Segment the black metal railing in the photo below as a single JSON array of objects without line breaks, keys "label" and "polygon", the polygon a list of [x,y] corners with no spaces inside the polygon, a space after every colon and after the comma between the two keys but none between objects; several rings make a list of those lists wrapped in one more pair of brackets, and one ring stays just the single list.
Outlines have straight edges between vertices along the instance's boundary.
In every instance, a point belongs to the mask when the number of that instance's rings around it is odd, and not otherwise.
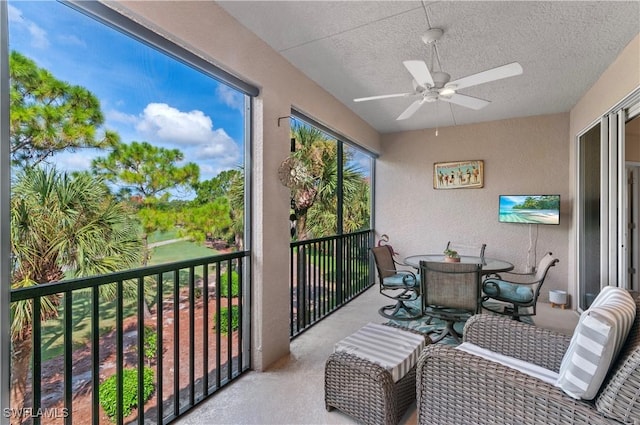
[{"label": "black metal railing", "polygon": [[[98,424],[107,422],[109,408],[113,423],[167,423],[177,418],[249,369],[250,365],[249,347],[250,323],[244,319],[249,308],[247,268],[249,252],[245,251],[91,277],[82,278],[18,289],[11,291],[11,303],[27,303],[32,312],[30,373],[26,377],[24,408],[12,410],[12,416],[30,423]],[[40,320],[44,302],[52,301],[58,306],[59,318]],[[140,401],[151,392],[150,399],[130,412],[127,401],[132,391]],[[113,384],[111,392],[105,387],[110,377]]]},{"label": "black metal railing", "polygon": [[290,337],[293,338],[370,287],[372,283],[371,274],[371,263],[369,253],[373,233],[372,229],[346,234],[294,242],[290,243],[290,267],[291,271],[290,282]]}]

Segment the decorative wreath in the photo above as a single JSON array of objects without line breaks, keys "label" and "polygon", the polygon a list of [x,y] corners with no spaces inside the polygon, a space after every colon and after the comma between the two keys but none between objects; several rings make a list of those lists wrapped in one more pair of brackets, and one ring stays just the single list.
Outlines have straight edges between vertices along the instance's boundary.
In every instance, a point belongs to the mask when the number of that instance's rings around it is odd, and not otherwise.
[{"label": "decorative wreath", "polygon": [[290,156],[282,162],[278,170],[278,175],[279,179],[283,185],[293,190],[300,188],[309,182],[312,178],[306,166],[300,161],[294,157]]}]

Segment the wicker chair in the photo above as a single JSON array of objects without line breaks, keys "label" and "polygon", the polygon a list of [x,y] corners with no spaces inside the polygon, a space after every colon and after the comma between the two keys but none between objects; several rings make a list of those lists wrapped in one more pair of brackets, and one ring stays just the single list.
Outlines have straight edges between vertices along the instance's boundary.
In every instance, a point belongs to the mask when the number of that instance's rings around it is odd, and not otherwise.
[{"label": "wicker chair", "polygon": [[[637,315],[620,354],[612,366],[595,399],[591,402],[576,400],[568,396],[559,388],[502,365],[441,344],[427,346],[420,357],[417,367],[417,406],[418,424],[599,424],[640,423],[640,297],[635,293]],[[467,321],[464,332],[464,340],[490,350],[523,360],[557,372],[572,337],[513,320],[507,317],[488,314],[477,314]]]},{"label": "wicker chair", "polygon": [[371,248],[374,258],[378,274],[380,293],[383,295],[396,301],[396,304],[386,305],[379,309],[379,314],[386,318],[396,320],[412,320],[422,316],[422,311],[418,308],[412,307],[406,304],[407,301],[415,301],[419,296],[421,287],[418,275],[412,271],[398,269],[396,265],[403,265],[394,259],[393,254],[393,248],[389,245],[383,245]]}]

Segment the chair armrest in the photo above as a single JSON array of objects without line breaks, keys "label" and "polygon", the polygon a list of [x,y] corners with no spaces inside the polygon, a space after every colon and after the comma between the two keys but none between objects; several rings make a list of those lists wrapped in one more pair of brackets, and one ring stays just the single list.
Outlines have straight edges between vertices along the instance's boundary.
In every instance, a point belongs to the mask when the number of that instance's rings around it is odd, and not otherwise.
[{"label": "chair armrest", "polygon": [[544,280],[545,278],[537,279],[535,273],[504,272],[500,273],[490,273],[485,276],[484,280],[501,280],[517,284],[536,284]]},{"label": "chair armrest", "polygon": [[552,371],[558,372],[564,355],[568,348],[572,336],[513,320],[508,317],[489,314],[476,314],[467,321],[464,328],[463,337],[463,342],[469,342],[489,350],[532,363]]},{"label": "chair armrest", "polygon": [[397,266],[401,266],[410,268],[414,270],[419,270],[419,267],[414,266],[403,262],[398,261],[394,259],[394,262]]},{"label": "chair armrest", "polygon": [[573,423],[606,424],[618,423],[599,414],[591,403],[572,399],[561,390],[540,380],[505,366],[442,344],[432,344],[425,349],[418,360],[416,380],[418,417],[418,424],[440,424],[444,423],[459,424],[569,424]]}]

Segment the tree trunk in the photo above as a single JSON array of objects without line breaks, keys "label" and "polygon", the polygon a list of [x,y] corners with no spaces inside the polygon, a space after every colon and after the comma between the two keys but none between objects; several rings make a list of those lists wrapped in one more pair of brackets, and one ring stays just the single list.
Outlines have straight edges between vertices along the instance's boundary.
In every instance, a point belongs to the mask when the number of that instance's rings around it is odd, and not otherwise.
[{"label": "tree trunk", "polygon": [[306,212],[305,214],[297,216],[296,225],[296,234],[297,240],[306,240],[308,235],[307,236],[306,223]]}]

